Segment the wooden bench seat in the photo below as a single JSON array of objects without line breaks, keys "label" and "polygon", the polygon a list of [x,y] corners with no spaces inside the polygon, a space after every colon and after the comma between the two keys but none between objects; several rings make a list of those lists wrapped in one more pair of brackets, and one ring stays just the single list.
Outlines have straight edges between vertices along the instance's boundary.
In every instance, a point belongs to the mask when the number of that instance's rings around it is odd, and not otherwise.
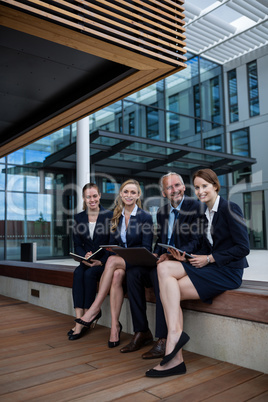
[{"label": "wooden bench seat", "polygon": [[[212,304],[207,304],[197,300],[184,301],[181,306],[185,309],[236,318],[268,324],[268,282],[251,281],[245,280],[239,289],[231,291],[227,291],[214,299]],[[38,263],[15,261],[0,261],[0,275],[24,280],[48,284],[70,288],[72,287],[74,267],[45,263]],[[146,299],[148,302],[155,303],[155,297],[152,287],[146,290]]]}]

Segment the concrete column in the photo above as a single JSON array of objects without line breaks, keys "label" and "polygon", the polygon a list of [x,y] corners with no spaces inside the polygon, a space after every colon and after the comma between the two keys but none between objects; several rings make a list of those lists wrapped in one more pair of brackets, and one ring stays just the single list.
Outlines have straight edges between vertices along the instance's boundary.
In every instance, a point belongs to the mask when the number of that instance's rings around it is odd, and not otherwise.
[{"label": "concrete column", "polygon": [[86,117],[77,122],[77,130],[76,153],[76,171],[77,193],[77,210],[79,213],[82,209],[83,202],[82,199],[82,189],[84,185],[90,181],[90,151],[89,128],[89,117]]}]

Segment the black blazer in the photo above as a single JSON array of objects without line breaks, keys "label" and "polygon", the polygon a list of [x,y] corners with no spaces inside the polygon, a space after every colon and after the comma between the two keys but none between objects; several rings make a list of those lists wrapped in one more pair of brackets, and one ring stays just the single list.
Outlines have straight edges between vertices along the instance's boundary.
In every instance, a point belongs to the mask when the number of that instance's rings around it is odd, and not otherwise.
[{"label": "black blazer", "polygon": [[[210,244],[204,231],[202,246],[197,254],[204,255],[212,254],[215,260],[215,262],[219,267],[223,266],[233,268],[244,268],[248,267],[248,263],[246,257],[250,252],[249,239],[247,228],[244,221],[242,212],[239,206],[233,202],[227,201],[221,197],[220,198],[219,207],[217,212],[215,212],[212,222],[211,232],[213,241],[213,245]],[[207,226],[207,219],[204,215],[204,230]]]},{"label": "black blazer", "polygon": [[[201,214],[201,210],[203,207],[200,202],[186,196],[185,197],[183,202],[177,219],[174,228],[175,233],[174,242],[176,247],[189,253],[195,253],[200,248],[200,244],[202,240],[202,236],[200,233],[199,227]],[[157,244],[162,243],[167,244],[168,240],[168,225],[170,209],[170,204],[166,204],[157,211],[157,238],[154,252],[159,255],[168,252]]]},{"label": "black blazer", "polygon": [[[153,224],[152,217],[150,214],[139,208],[138,208],[136,216],[131,216],[128,224],[126,236],[127,242],[127,247],[144,247],[151,251],[152,251],[153,229]],[[110,240],[110,244],[122,245],[121,234],[121,229],[123,217],[122,214],[119,219],[119,223],[118,226],[114,232],[111,232]]]},{"label": "black blazer", "polygon": [[[93,235],[93,239],[90,238],[88,216],[86,210],[74,216],[75,223],[73,229],[73,235],[74,249],[76,254],[83,256],[90,251],[93,253],[98,250],[100,244],[109,244],[110,238],[110,221],[113,215],[112,211],[104,209],[101,205],[95,228]],[[102,255],[99,259],[104,265],[110,253],[104,250]]]}]

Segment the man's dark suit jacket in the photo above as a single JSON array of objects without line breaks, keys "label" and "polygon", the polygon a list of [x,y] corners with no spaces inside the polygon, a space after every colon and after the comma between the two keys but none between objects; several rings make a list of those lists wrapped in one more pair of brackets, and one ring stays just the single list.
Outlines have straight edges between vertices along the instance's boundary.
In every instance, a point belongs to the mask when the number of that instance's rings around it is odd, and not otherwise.
[{"label": "man's dark suit jacket", "polygon": [[[176,247],[189,253],[195,253],[200,248],[200,244],[202,237],[200,234],[199,221],[201,214],[202,205],[197,201],[185,196],[177,219],[174,226],[175,235],[174,242]],[[157,238],[154,253],[160,255],[167,252],[166,250],[157,245],[161,243],[167,244],[168,240],[168,225],[170,209],[170,204],[166,204],[157,211]]]},{"label": "man's dark suit jacket", "polygon": [[[244,268],[248,267],[248,263],[246,257],[250,252],[249,239],[247,230],[240,207],[236,204],[220,197],[219,207],[217,212],[215,212],[213,217],[211,231],[213,242],[213,247],[207,239],[206,233],[204,233],[202,241],[202,246],[200,250],[198,250],[197,254],[204,255],[212,254],[216,263],[219,267],[223,266],[233,268]],[[204,227],[207,227],[206,217],[204,215]]]},{"label": "man's dark suit jacket", "polygon": [[[101,205],[95,228],[93,235],[93,239],[90,238],[88,216],[86,211],[76,214],[74,218],[75,222],[73,230],[73,235],[74,249],[76,254],[83,256],[90,251],[93,253],[99,249],[99,245],[104,244],[109,244],[110,236],[110,221],[114,212],[104,209]],[[104,250],[102,255],[99,259],[104,265],[110,253]]]},{"label": "man's dark suit jacket", "polygon": [[[127,247],[144,247],[151,251],[152,251],[153,229],[153,224],[151,215],[138,207],[137,213],[134,217],[134,215],[131,216],[128,224],[126,236],[127,242]],[[118,226],[115,232],[111,232],[110,244],[122,245],[121,234],[121,228],[122,224],[123,216],[121,215]]]}]

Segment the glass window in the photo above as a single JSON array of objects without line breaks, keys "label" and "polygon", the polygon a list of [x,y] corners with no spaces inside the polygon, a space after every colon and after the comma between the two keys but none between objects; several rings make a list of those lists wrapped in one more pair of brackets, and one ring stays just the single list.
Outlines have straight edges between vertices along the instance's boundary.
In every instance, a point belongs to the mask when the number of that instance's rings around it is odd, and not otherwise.
[{"label": "glass window", "polygon": [[166,108],[169,110],[186,115],[194,116],[193,89],[192,87],[198,83],[198,57],[195,57],[187,62],[187,68],[166,78],[165,80],[166,94]]},{"label": "glass window", "polygon": [[258,62],[254,61],[252,62],[247,64],[248,80],[249,101],[249,109],[250,117],[252,117],[260,114],[259,105],[258,81],[257,68],[257,63]]},{"label": "glass window", "polygon": [[147,138],[152,139],[158,140],[162,139],[163,141],[165,132],[164,131],[164,119],[165,115],[164,111],[161,110],[154,107],[148,107],[150,106],[146,107],[146,134]]},{"label": "glass window", "polygon": [[228,86],[229,106],[229,116],[230,124],[239,120],[238,107],[237,85],[236,69],[232,70],[227,73],[228,81]]},{"label": "glass window", "polygon": [[5,195],[4,191],[0,191],[0,206],[1,204],[0,213],[0,259],[3,260],[4,258],[4,246],[5,228]]},{"label": "glass window", "polygon": [[134,111],[129,113],[129,127],[128,132],[130,135],[134,135],[135,133],[135,113]]},{"label": "glass window", "polygon": [[200,88],[199,84],[198,84],[193,87],[194,93],[194,115],[196,119],[195,120],[195,133],[197,134],[201,132],[201,119],[200,121],[201,113],[200,94]]},{"label": "glass window", "polygon": [[5,188],[5,174],[6,168],[5,170],[5,165],[0,164],[0,190],[4,190]]},{"label": "glass window", "polygon": [[205,139],[204,140],[204,148],[208,150],[222,152],[222,140],[221,135],[219,135],[217,136],[212,137]]},{"label": "glass window", "polygon": [[147,121],[147,137],[150,138],[157,138],[159,137],[159,133],[158,114],[158,110],[150,107],[147,107],[146,119]]},{"label": "glass window", "polygon": [[243,194],[244,202],[244,215],[245,219],[246,219],[251,249],[261,249],[265,248],[266,240],[264,222],[265,224],[264,201],[264,191],[255,191],[257,192],[245,193]]},{"label": "glass window", "polygon": [[[122,115],[122,101],[119,101],[100,110],[89,116],[89,122],[90,132],[93,132],[99,129],[110,131],[119,131],[120,124],[119,119]],[[122,125],[122,120],[121,123]]]},{"label": "glass window", "polygon": [[216,77],[210,80],[210,86],[211,106],[211,119],[213,123],[212,128],[216,127],[218,123],[221,123],[220,103],[220,99],[219,82],[219,76]]},{"label": "glass window", "polygon": [[[250,156],[249,134],[249,130],[248,128],[244,128],[236,131],[231,132],[231,140],[232,152],[234,155],[245,156]],[[250,182],[251,172],[251,166],[247,166],[242,169],[237,170],[233,174],[233,178],[234,184],[238,183],[239,181],[244,180],[247,182]]]},{"label": "glass window", "polygon": [[232,152],[234,155],[245,156],[250,156],[249,137],[249,130],[248,128],[244,128],[236,131],[231,132],[231,136]]},{"label": "glass window", "polygon": [[149,86],[125,98],[126,100],[131,101],[138,102],[144,105],[148,105],[149,106],[154,104],[155,105],[160,108],[164,108],[164,80],[162,80]]}]

